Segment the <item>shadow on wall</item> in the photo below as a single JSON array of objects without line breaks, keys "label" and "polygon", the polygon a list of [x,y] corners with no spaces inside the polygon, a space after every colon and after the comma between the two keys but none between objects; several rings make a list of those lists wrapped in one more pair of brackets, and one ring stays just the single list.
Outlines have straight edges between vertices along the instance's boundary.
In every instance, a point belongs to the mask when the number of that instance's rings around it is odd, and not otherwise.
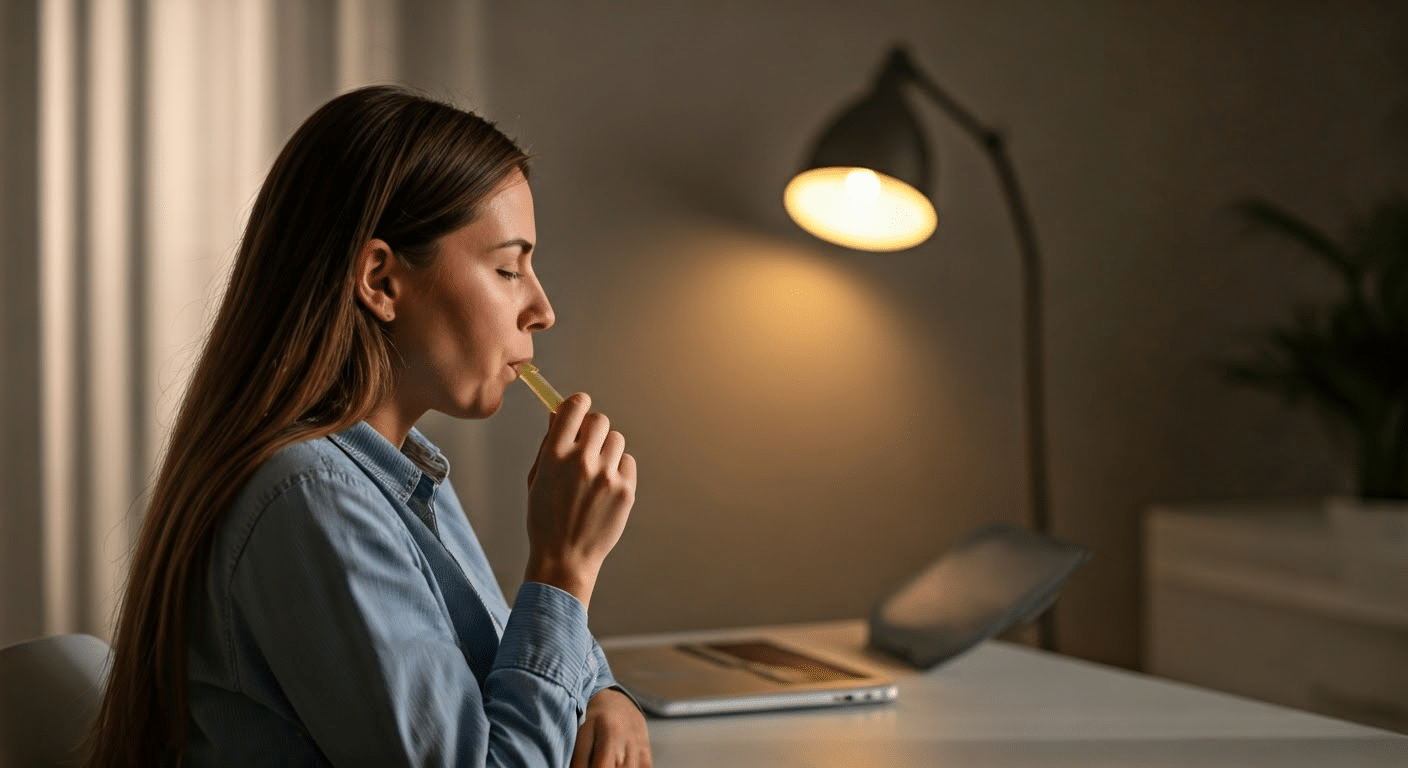
[{"label": "shadow on wall", "polygon": [[601,351],[601,358],[580,360],[598,402],[611,404],[613,419],[629,431],[632,453],[641,459],[643,483],[630,530],[603,573],[601,593],[612,598],[593,602],[593,625],[606,633],[860,615],[915,563],[905,543],[918,533],[932,551],[936,537],[931,507],[918,500],[932,481],[925,469],[930,451],[915,450],[932,438],[922,414],[937,393],[930,366],[910,359],[918,349],[895,313],[854,274],[809,250],[709,221],[676,219],[648,236],[622,239],[670,244],[658,258],[635,264],[613,291],[619,302],[592,318],[587,338],[569,342],[577,348]]},{"label": "shadow on wall", "polygon": [[[653,319],[632,345],[661,352],[648,362],[656,384],[630,393],[633,399],[654,412],[672,408],[672,393],[690,393],[690,412],[708,416],[695,426],[714,432],[727,425],[763,441],[752,444],[770,455],[793,450],[800,444],[830,443],[839,433],[857,445],[878,445],[905,420],[904,404],[921,396],[901,374],[905,369],[903,336],[891,311],[845,270],[802,249],[718,227],[695,230],[669,238],[680,245],[670,254],[669,275],[654,281],[654,290],[637,294],[642,305],[626,314]],[[884,388],[888,396],[875,397]]]}]

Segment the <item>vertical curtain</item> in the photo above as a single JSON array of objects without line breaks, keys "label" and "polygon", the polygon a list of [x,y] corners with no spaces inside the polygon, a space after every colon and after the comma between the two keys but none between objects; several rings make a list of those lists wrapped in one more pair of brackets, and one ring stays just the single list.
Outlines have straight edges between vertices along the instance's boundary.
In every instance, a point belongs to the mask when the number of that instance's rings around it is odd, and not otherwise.
[{"label": "vertical curtain", "polygon": [[[0,93],[8,115],[0,121],[0,240],[6,271],[0,313],[0,435],[0,645],[34,636],[79,631],[108,637],[132,544],[167,434],[257,188],[281,142],[315,106],[341,90],[368,82],[410,80],[448,98],[468,103],[483,86],[475,35],[482,11],[479,3],[349,0],[8,0],[0,6]],[[478,431],[445,429],[449,452],[471,458],[456,474],[475,476]]]}]

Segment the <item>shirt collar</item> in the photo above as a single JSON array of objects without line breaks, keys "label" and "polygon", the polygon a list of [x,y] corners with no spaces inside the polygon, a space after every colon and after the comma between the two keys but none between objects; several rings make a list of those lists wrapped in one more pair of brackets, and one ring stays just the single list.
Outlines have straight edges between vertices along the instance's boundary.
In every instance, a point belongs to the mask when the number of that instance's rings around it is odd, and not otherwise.
[{"label": "shirt collar", "polygon": [[341,447],[352,459],[395,491],[403,502],[408,500],[423,476],[429,476],[437,487],[448,475],[450,467],[448,461],[435,445],[416,429],[412,428],[403,447],[399,450],[363,420],[339,433],[332,435],[328,438]]}]

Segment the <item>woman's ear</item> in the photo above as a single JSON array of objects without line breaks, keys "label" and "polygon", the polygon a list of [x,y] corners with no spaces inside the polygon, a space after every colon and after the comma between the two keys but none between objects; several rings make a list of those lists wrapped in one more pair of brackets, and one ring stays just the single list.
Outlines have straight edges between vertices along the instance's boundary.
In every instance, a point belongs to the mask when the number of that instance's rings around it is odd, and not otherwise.
[{"label": "woman's ear", "polygon": [[380,321],[389,322],[394,319],[396,302],[400,294],[399,280],[400,276],[399,263],[388,244],[380,239],[370,239],[358,255],[356,274],[356,291],[359,299]]}]

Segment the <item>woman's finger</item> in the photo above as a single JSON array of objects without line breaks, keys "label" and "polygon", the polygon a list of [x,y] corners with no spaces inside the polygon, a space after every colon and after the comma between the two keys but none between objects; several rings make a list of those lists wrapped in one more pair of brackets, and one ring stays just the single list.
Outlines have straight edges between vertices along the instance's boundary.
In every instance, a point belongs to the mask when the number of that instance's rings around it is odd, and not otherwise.
[{"label": "woman's finger", "polygon": [[619,466],[625,450],[625,439],[621,432],[612,430],[606,437],[601,450],[601,467],[608,472],[619,475]]},{"label": "woman's finger", "polygon": [[599,413],[590,413],[583,418],[577,440],[578,447],[583,456],[587,458],[590,466],[599,466],[599,458],[601,454],[603,445],[610,431],[610,424],[608,418]]},{"label": "woman's finger", "polygon": [[637,479],[637,466],[636,461],[632,455],[628,454],[623,454],[619,462],[618,470],[622,479],[634,490]]},{"label": "woman's finger", "polygon": [[590,397],[584,393],[576,393],[567,398],[555,413],[543,444],[543,448],[549,448],[558,455],[565,455],[570,452],[580,430],[584,419],[588,413],[591,403]]}]

